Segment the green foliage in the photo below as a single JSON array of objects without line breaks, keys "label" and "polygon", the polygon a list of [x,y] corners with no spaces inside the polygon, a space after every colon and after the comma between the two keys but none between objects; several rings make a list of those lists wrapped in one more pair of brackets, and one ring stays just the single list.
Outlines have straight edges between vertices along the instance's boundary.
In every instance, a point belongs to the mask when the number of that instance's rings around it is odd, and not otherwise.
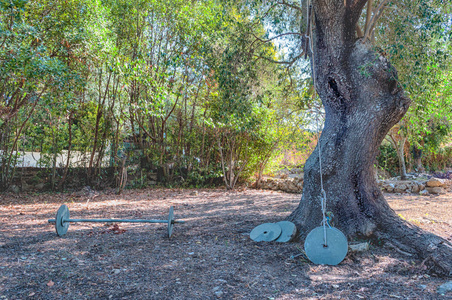
[{"label": "green foliage", "polygon": [[422,161],[423,165],[426,169],[426,171],[433,172],[439,171],[443,171],[447,169],[452,167],[452,147],[446,146],[435,152],[430,152],[423,156]]},{"label": "green foliage", "polygon": [[[144,187],[150,179],[150,170],[165,169],[161,184],[196,187],[223,182],[229,187],[252,176],[261,177],[265,170],[273,168],[286,155],[286,161],[294,166],[302,165],[306,155],[296,153],[312,151],[316,140],[305,128],[313,121],[304,111],[319,101],[308,73],[309,63],[299,59],[302,39],[299,33],[302,11],[266,1],[98,0],[0,0],[0,135],[1,185],[6,188],[15,175],[16,151],[38,151],[44,154],[43,162],[51,169],[45,175],[52,179],[52,185],[64,179],[56,172],[55,157],[64,151],[78,151],[84,154],[87,166],[87,184],[93,185],[119,181],[123,162],[129,173],[128,187]],[[450,26],[443,26],[449,11],[434,1],[401,1],[399,6],[391,6],[398,14],[384,16],[377,33],[376,46],[389,56],[399,70],[400,80],[414,101],[407,118],[405,129],[411,143],[423,149],[427,156],[438,154],[450,131],[451,86],[450,81]],[[388,147],[384,146],[378,163],[392,169],[398,168]],[[105,160],[113,170],[109,173],[102,170],[105,166]],[[361,72],[366,73],[368,65],[364,65]]]},{"label": "green foliage", "polygon": [[379,153],[376,158],[377,162],[377,167],[386,171],[393,177],[398,176],[396,175],[400,174],[399,169],[400,167],[398,158],[396,150],[388,143],[383,143],[379,148]]},{"label": "green foliage", "polygon": [[391,60],[398,70],[400,83],[413,102],[405,118],[405,123],[409,124],[407,134],[410,143],[426,150],[437,151],[442,139],[449,134],[452,99],[449,92],[451,88],[449,76],[451,69],[451,34],[450,21],[451,5],[442,1],[420,1],[402,1],[392,4],[383,17],[382,25],[378,28],[376,42],[382,50]]},{"label": "green foliage", "polygon": [[[449,92],[451,87],[449,75],[451,70],[451,33],[450,20],[452,5],[448,2],[434,0],[424,1],[402,1],[390,2],[376,28],[375,37],[375,45],[381,55],[386,56],[398,71],[399,85],[411,99],[412,103],[406,115],[397,126],[401,129],[400,133],[407,138],[407,144],[422,150],[423,155],[433,154],[440,150],[444,141],[450,134],[450,124],[452,99]],[[408,161],[411,153],[406,153]]]}]

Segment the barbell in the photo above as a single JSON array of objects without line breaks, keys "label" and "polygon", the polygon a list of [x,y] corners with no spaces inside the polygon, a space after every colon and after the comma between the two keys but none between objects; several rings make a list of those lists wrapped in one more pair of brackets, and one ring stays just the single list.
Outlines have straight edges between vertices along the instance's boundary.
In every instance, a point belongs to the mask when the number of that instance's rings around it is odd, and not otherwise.
[{"label": "barbell", "polygon": [[69,210],[67,206],[63,204],[58,210],[55,219],[49,219],[48,222],[51,223],[55,223],[55,229],[58,236],[62,236],[65,235],[69,227],[69,222],[87,222],[110,223],[168,223],[168,237],[171,237],[173,229],[173,225],[176,223],[185,223],[185,221],[177,220],[174,219],[174,208],[172,205],[169,210],[169,215],[167,220],[151,220],[137,219],[133,220],[129,219],[70,219],[70,215]]}]

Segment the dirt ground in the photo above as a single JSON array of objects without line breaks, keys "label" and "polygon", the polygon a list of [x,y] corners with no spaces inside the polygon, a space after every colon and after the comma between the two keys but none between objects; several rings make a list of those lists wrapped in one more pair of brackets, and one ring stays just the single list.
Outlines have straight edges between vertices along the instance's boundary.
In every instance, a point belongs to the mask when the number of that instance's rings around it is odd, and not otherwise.
[{"label": "dirt ground", "polygon": [[[283,220],[298,204],[300,195],[258,190],[247,190],[232,192],[221,190],[186,190],[151,189],[147,190],[128,190],[119,196],[112,193],[104,193],[93,199],[67,194],[40,194],[0,195],[0,299],[452,299],[452,294],[440,295],[436,292],[437,287],[451,279],[435,277],[417,260],[386,246],[371,244],[370,251],[348,254],[344,261],[337,266],[314,265],[299,255],[304,246],[299,243],[254,242],[249,237],[250,232],[256,225]],[[402,195],[386,194],[391,205],[403,218],[452,241],[452,194],[436,196]],[[66,236],[58,237],[48,219],[53,217],[61,204],[67,204],[72,218],[109,218],[166,219],[170,205],[175,206],[175,218],[185,220],[186,224],[175,224],[172,238],[168,239],[166,224],[135,224],[71,223]]]}]

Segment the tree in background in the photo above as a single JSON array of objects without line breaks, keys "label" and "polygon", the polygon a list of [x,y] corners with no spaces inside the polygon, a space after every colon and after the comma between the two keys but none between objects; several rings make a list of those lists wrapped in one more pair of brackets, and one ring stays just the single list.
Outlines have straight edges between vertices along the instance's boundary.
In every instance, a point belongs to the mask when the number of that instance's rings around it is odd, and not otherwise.
[{"label": "tree in background", "polygon": [[[452,254],[452,247],[446,240],[424,231],[400,219],[388,205],[376,183],[373,167],[379,146],[389,130],[402,118],[408,109],[411,101],[405,94],[402,86],[399,82],[397,72],[383,53],[379,52],[372,42],[377,21],[383,12],[388,1],[346,0],[325,1],[317,0],[312,2],[312,10],[308,18],[308,29],[305,49],[313,49],[309,52],[315,86],[325,108],[325,123],[317,148],[306,163],[303,195],[298,207],[289,218],[297,224],[304,236],[322,220],[321,200],[322,196],[321,176],[326,194],[327,210],[333,212],[337,219],[337,225],[347,236],[375,236],[395,242],[404,251],[414,253],[426,259],[441,273],[451,274],[452,266],[449,258]],[[391,12],[396,14],[396,9],[404,9],[394,5]],[[296,4],[283,1],[288,7]],[[321,173],[319,167],[320,159],[323,168]],[[365,20],[360,23],[362,16]]]},{"label": "tree in background", "polygon": [[[450,131],[449,121],[451,117],[451,99],[449,91],[451,86],[448,76],[451,66],[451,47],[447,21],[449,17],[447,11],[440,7],[444,4],[440,1],[398,1],[393,3],[388,3],[388,9],[383,11],[380,22],[374,31],[373,40],[378,49],[387,56],[398,70],[400,82],[408,96],[412,99],[412,103],[407,113],[398,125],[390,131],[388,138],[398,154],[400,165],[401,176],[406,177],[405,156],[411,156],[409,151],[403,152],[403,148],[412,149],[416,170],[423,171],[423,167],[421,162],[422,154],[434,153],[439,150],[439,146]],[[397,14],[392,13],[395,9]]]},{"label": "tree in background", "polygon": [[[51,10],[41,9],[47,4],[43,2],[38,3],[29,1],[2,1],[0,4],[1,8],[0,37],[0,71],[1,75],[0,98],[0,134],[1,164],[1,186],[6,187],[12,180],[16,163],[13,154],[19,150],[19,141],[30,119],[43,103],[49,101],[52,92],[62,89],[72,78],[68,67],[71,57],[69,48],[72,40],[63,38],[64,34],[68,31],[77,30],[73,21],[68,19],[68,13],[65,18],[61,18],[56,22],[47,23],[46,20],[52,19]],[[65,6],[59,6],[62,10],[74,8],[69,4]]]},{"label": "tree in background", "polygon": [[[87,167],[81,183],[99,188],[122,180],[124,173],[130,172],[140,176],[138,181],[129,180],[129,186],[142,186],[148,181],[146,173],[158,168],[161,181],[170,184],[174,181],[186,184],[208,182],[221,175],[229,176],[231,184],[259,169],[260,174],[287,132],[292,132],[301,119],[297,114],[300,88],[293,81],[294,71],[272,63],[277,57],[271,41],[259,39],[265,31],[262,20],[252,15],[246,3],[207,1],[166,1],[144,0],[96,1],[77,0],[64,1],[27,1],[1,2],[2,8],[2,85],[1,114],[2,184],[5,189],[14,177],[15,155],[18,151],[44,150],[49,159],[40,161],[50,169],[51,188],[64,188],[72,156],[81,154]],[[106,177],[105,160],[107,156],[116,176],[113,180]],[[56,165],[56,159],[63,151],[69,155],[62,169]],[[295,116],[293,121],[287,116]]]}]

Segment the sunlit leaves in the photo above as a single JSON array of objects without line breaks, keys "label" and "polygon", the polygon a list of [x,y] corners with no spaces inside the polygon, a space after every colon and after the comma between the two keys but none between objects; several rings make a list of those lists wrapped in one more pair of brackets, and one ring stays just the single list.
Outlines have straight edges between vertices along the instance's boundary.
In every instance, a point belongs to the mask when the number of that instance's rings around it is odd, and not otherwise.
[{"label": "sunlit leaves", "polygon": [[450,119],[451,112],[452,98],[448,92],[450,88],[450,74],[452,62],[451,42],[450,38],[451,30],[451,5],[442,1],[401,1],[392,2],[385,12],[376,31],[376,44],[380,47],[382,54],[388,56],[397,69],[401,85],[413,101],[409,111],[405,117],[405,123],[410,124],[406,133],[411,144],[432,151],[438,149],[440,142],[449,132],[445,129],[451,127],[444,121]]},{"label": "sunlit leaves", "polygon": [[[112,150],[113,161],[117,161],[116,150],[123,148],[124,140],[134,140],[144,159],[158,166],[173,160],[182,165],[191,161],[218,174],[219,151],[218,138],[235,142],[235,148],[252,166],[272,153],[277,143],[288,135],[299,120],[296,103],[302,99],[303,83],[298,84],[297,72],[270,62],[279,58],[274,46],[258,39],[267,38],[266,18],[256,13],[260,2],[157,0],[38,0],[20,1],[1,1],[0,24],[0,72],[1,84],[0,114],[14,120],[10,128],[10,141],[0,141],[0,147],[6,148],[15,138],[13,134],[23,123],[25,130],[18,134],[26,138],[27,142],[17,144],[25,149],[35,149],[37,140],[43,141],[42,151],[56,152],[69,147],[69,123],[70,119],[73,150],[89,151],[92,159],[95,151]],[[289,13],[278,8],[278,26],[283,27]],[[6,107],[15,101],[23,107],[12,114]],[[39,101],[37,95],[46,88]]]}]

